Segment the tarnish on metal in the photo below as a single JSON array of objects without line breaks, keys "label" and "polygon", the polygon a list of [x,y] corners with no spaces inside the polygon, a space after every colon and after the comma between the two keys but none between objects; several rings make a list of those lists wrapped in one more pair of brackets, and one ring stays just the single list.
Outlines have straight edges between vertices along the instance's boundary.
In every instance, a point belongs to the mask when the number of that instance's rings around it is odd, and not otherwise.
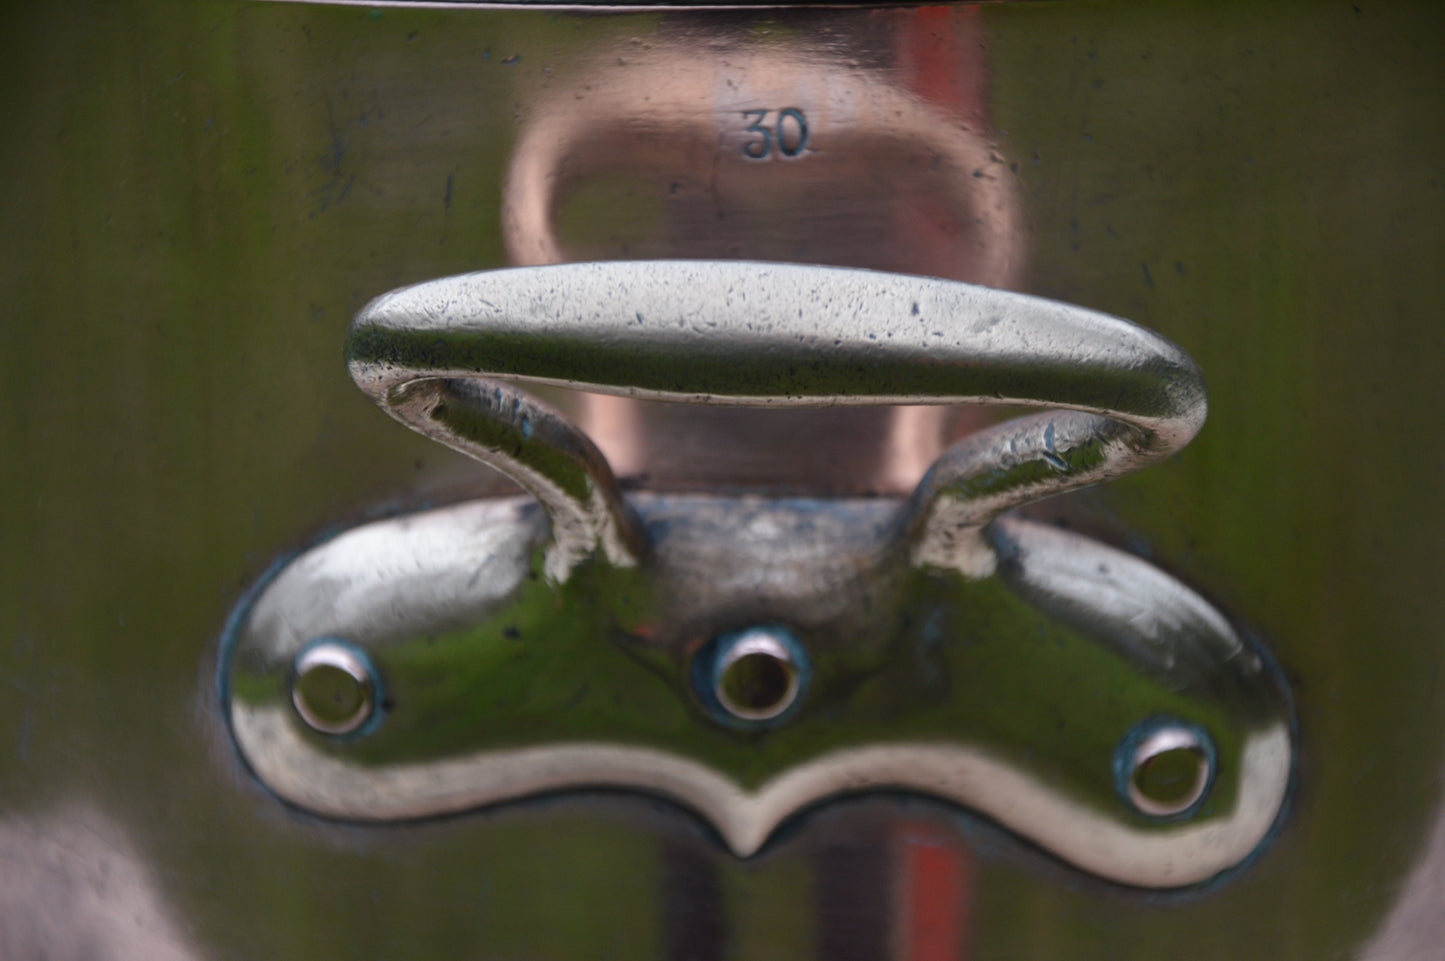
[{"label": "tarnish on metal", "polygon": [[[1293,717],[1286,688],[1264,656],[1195,592],[1146,562],[1078,535],[1001,514],[1014,506],[1154,464],[1187,444],[1205,420],[1205,394],[1197,367],[1178,347],[1126,321],[1064,304],[953,282],[851,270],[750,263],[662,262],[567,265],[472,274],[405,288],[374,300],[353,323],[349,351],[353,379],[394,418],[513,477],[537,499],[475,502],[361,526],[300,555],[258,594],[226,643],[226,700],[232,732],[251,769],[279,798],[327,817],[378,822],[456,812],[551,791],[600,785],[668,796],[704,816],[738,855],[752,855],[784,820],[828,796],[881,789],[913,790],[977,811],[1081,869],[1129,886],[1174,887],[1204,882],[1248,859],[1281,816],[1293,767]],[[510,379],[686,402],[774,405],[997,403],[1064,408],[999,424],[950,448],[907,500],[622,495],[603,456],[564,417],[511,386]],[[712,639],[772,624],[806,652],[808,693],[766,730],[717,724],[694,684],[696,658]],[[338,638],[367,653],[388,693],[387,718],[365,737],[343,741],[311,730],[289,705],[284,682],[297,653],[318,638]],[[1214,752],[1208,791],[1180,818],[1150,817],[1117,788],[1118,745],[1158,716],[1206,733]]]}]

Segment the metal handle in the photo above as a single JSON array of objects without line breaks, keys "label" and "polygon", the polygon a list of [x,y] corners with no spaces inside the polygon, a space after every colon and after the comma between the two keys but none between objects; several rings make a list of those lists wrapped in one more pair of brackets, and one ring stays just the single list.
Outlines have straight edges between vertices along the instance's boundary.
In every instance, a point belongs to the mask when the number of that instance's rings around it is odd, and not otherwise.
[{"label": "metal handle", "polygon": [[916,490],[903,523],[915,562],[953,567],[975,576],[992,571],[993,555],[976,533],[991,517],[1018,504],[1138,470],[1179,450],[1199,431],[1207,404],[1199,369],[1185,353],[1164,338],[1121,319],[1043,299],[955,282],[859,270],[757,263],[668,261],[577,264],[465,274],[403,288],[372,301],[353,323],[348,348],[351,376],[366,393],[402,423],[504,472],[535,496],[550,516],[554,535],[546,572],[558,581],[599,549],[612,564],[631,565],[646,548],[646,535],[625,502],[606,460],[588,438],[556,411],[503,382],[503,377],[626,396],[712,404],[799,406],[922,404],[1005,404],[1067,408],[1010,421],[972,436],[942,455]]},{"label": "metal handle", "polygon": [[[306,551],[266,583],[231,623],[221,683],[233,735],[250,766],[277,795],[323,816],[385,821],[452,812],[575,787],[614,787],[668,796],[703,814],[740,856],[755,852],[783,820],[826,797],[877,789],[917,791],[977,811],[1084,869],[1123,883],[1168,888],[1218,876],[1255,852],[1282,815],[1293,769],[1292,706],[1269,660],[1200,595],[1146,562],[1065,531],[995,515],[1014,504],[1134,470],[1179,449],[1197,432],[1206,411],[1198,369],[1176,346],[1125,321],[1049,301],[951,282],[859,271],[749,263],[656,262],[547,267],[468,275],[398,290],[371,303],[354,323],[349,348],[354,379],[395,418],[512,475],[535,495],[551,517],[550,541],[537,513],[516,499],[480,501],[364,525]],[[909,500],[622,496],[604,458],[582,432],[505,381],[513,379],[692,402],[768,405],[996,403],[1065,407],[999,424],[944,452]],[[540,548],[550,584],[534,578]]]}]

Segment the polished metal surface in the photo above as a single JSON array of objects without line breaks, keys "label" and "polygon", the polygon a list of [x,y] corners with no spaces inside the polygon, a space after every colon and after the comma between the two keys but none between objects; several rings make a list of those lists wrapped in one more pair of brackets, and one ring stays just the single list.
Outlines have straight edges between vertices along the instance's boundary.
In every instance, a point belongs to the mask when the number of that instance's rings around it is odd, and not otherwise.
[{"label": "polished metal surface", "polygon": [[[305,553],[245,602],[226,641],[221,684],[231,729],[251,770],[282,799],[329,817],[382,821],[433,815],[554,791],[599,786],[653,791],[703,813],[738,855],[754,855],[783,820],[840,793],[888,788],[917,790],[974,809],[1089,872],[1134,886],[1175,887],[1204,882],[1243,862],[1278,824],[1293,774],[1292,715],[1282,679],[1209,603],[1149,564],[1070,533],[999,518],[1005,509],[1135,470],[1177,452],[1202,426],[1206,401],[1196,365],[1176,347],[1127,322],[1070,306],[958,283],[872,272],[756,263],[658,262],[574,265],[466,275],[396,291],[371,302],[352,325],[348,353],[355,382],[398,421],[504,472],[536,497],[547,523],[504,500],[365,525]],[[595,445],[560,415],[496,377],[691,401],[783,406],[939,402],[1073,407],[995,425],[948,450],[906,502],[624,496]],[[279,672],[296,657],[296,676],[322,651],[361,682],[383,672],[390,718],[364,743],[324,743],[311,733],[351,733],[367,719],[361,712],[329,731],[304,709],[299,727],[275,698]],[[1181,748],[1207,746],[1208,764],[1182,798],[1141,791],[1142,770]],[[747,706],[730,696],[729,674],[762,657],[781,680],[764,703]],[[573,689],[584,676],[593,692],[552,717],[504,692]],[[705,720],[772,722],[742,741]],[[1108,689],[1113,703],[1101,709],[1069,688]],[[1052,711],[1069,719],[1065,731],[1046,735],[1039,721]],[[1019,606],[967,582],[994,577]],[[1040,630],[1062,648],[1057,658],[1036,645]]]},{"label": "polished metal surface", "polygon": [[1019,504],[1127,473],[1174,454],[1201,428],[1207,406],[1198,368],[1177,346],[1124,321],[1084,309],[988,288],[902,275],[773,264],[667,261],[570,265],[468,275],[396,290],[370,303],[353,324],[348,346],[352,378],[396,419],[507,474],[540,501],[553,526],[546,571],[556,581],[598,549],[612,564],[633,565],[646,537],[630,515],[601,453],[557,413],[493,378],[499,376],[636,397],[760,406],[969,404],[1059,406],[1072,412],[1021,419],[980,432],[939,459],[916,493],[911,535],[914,561],[987,575],[995,564],[977,535],[986,520]]},{"label": "polished metal surface", "polygon": [[[899,77],[861,19],[817,17],[805,29],[753,32],[737,24],[679,18],[650,36],[604,41],[581,54],[561,78],[526,92],[526,109],[503,183],[501,225],[509,261],[520,266],[622,258],[726,258],[832,264],[931,275],[1002,288],[1014,286],[1026,256],[1017,184],[997,143],[985,130],[982,61],[967,59],[958,65],[967,82],[951,87],[924,73]],[[764,418],[743,409],[686,411],[603,394],[585,398],[573,414],[622,476],[645,475],[650,486],[707,490],[720,486],[796,485],[817,492],[821,473],[809,463],[820,457],[837,464],[826,484],[839,494],[907,492],[948,442],[981,425],[977,413],[954,416],[929,406],[846,412],[802,411]],[[792,456],[779,458],[739,450],[786,445]],[[974,41],[978,22],[964,18],[958,43]],[[585,214],[605,206],[605,219]]]},{"label": "polished metal surface", "polygon": [[[1442,456],[1428,438],[1441,413],[1445,132],[1445,8],[1422,2],[1058,0],[919,8],[558,14],[547,10],[323,6],[219,0],[16,5],[0,38],[6,122],[0,129],[7,349],[0,365],[0,957],[267,959],[423,958],[992,961],[1419,961],[1445,944],[1445,746]],[[731,259],[825,264],[964,280],[1127,317],[1181,346],[1208,376],[1209,422],[1167,463],[1021,509],[1033,534],[1058,528],[1163,570],[1277,659],[1296,708],[1297,787],[1280,828],[1249,862],[1216,883],[1164,894],[1097,879],[955,804],[890,790],[847,795],[788,820],[753,857],[738,858],[694,812],[635,792],[569,791],[480,811],[388,824],[338,823],[277,801],[238,760],[214,686],[222,621],[277,561],[371,522],[403,521],[516,490],[466,458],[389,423],[353,386],[340,351],[353,317],[376,293],[436,278],[520,266],[504,218],[524,138],[590,87],[607,122],[594,150],[562,149],[549,229],[564,260]],[[716,408],[536,389],[605,455],[630,502],[645,496],[867,501],[905,498],[946,448],[994,422],[998,408]],[[857,96],[883,85],[941,129],[930,139],[825,125],[828,88]],[[705,120],[682,126],[609,94],[655,62],[654,99],[713,77]],[[598,695],[584,671],[569,688],[506,688],[541,719]],[[809,122],[801,156],[742,157],[791,107]],[[972,235],[972,183],[1000,188],[1007,236]],[[959,177],[944,140],[966,129],[991,160]],[[1026,607],[1000,573],[966,584]],[[1061,688],[1092,708],[1110,691],[1060,678]],[[791,555],[821,566],[832,551],[795,538]],[[1056,744],[1070,716],[1052,712],[1037,743]],[[274,701],[296,726],[281,658]],[[1108,804],[1127,806],[1116,777],[1104,776]],[[924,650],[910,669],[934,677],[938,660]],[[775,577],[800,565],[757,557]],[[1088,757],[1108,765],[1122,739]],[[687,723],[723,727],[700,707]]]},{"label": "polished metal surface", "polygon": [[[275,577],[241,618],[226,661],[230,726],[248,765],[272,792],[304,809],[347,820],[409,819],[570,788],[611,785],[662,794],[704,815],[739,855],[754,854],[785,818],[838,793],[904,787],[978,810],[1087,871],[1132,885],[1173,887],[1206,880],[1246,858],[1273,826],[1285,799],[1291,764],[1288,706],[1276,677],[1205,601],[1143,561],[1071,534],[1020,521],[995,522],[990,543],[1006,560],[998,577],[981,581],[894,571],[897,502],[810,503],[638,497],[633,503],[658,540],[641,570],[585,566],[555,592],[536,579],[546,528],[516,501],[482,502],[362,526],[307,552]],[[718,725],[689,694],[692,653],[722,626],[781,618],[794,628],[813,662],[811,692],[794,717],[761,738]],[[1133,727],[1161,714],[1208,726],[1222,750],[1211,805],[1185,825],[1140,819],[1115,789],[1115,750]],[[282,695],[294,652],[317,637],[344,637],[367,652],[392,694],[387,719],[363,740],[326,741],[298,721]]]},{"label": "polished metal surface", "polygon": [[[502,230],[510,261],[521,266],[547,265],[590,259],[599,245],[566,221],[566,205],[619,178],[635,203],[656,190],[687,215],[668,235],[626,237],[632,256],[675,256],[669,247],[682,238],[691,256],[795,260],[917,272],[1003,287],[1018,274],[1023,255],[1019,205],[1013,178],[1001,175],[1005,161],[989,138],[938,104],[915,95],[887,73],[842,56],[826,31],[803,31],[746,43],[724,31],[681,31],[658,42],[602,44],[568,72],[575,79],[540,90],[510,160],[503,191]],[[889,193],[889,203],[858,210],[859,185]],[[889,244],[880,250],[879,232],[888,234]]]}]

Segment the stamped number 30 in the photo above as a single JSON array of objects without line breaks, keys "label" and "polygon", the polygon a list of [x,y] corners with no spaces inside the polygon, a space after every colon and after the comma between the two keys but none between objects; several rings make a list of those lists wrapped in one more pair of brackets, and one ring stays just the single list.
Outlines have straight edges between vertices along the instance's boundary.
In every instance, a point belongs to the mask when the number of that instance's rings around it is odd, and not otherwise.
[{"label": "stamped number 30", "polygon": [[807,122],[801,110],[791,107],[779,110],[761,109],[743,111],[743,116],[752,121],[745,130],[757,136],[743,145],[744,156],[754,159],[767,159],[777,153],[784,157],[791,158],[801,155],[807,146],[808,138]]}]

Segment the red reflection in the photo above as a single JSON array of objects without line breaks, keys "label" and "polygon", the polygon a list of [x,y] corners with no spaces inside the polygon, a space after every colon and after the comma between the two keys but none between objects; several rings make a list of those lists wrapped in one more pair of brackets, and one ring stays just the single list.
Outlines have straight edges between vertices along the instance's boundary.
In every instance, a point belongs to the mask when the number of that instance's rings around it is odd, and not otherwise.
[{"label": "red reflection", "polygon": [[899,868],[896,883],[899,889],[896,958],[900,961],[966,961],[970,954],[969,946],[974,900],[975,867],[973,854],[956,835],[947,834],[924,822],[903,822],[895,840]]}]

